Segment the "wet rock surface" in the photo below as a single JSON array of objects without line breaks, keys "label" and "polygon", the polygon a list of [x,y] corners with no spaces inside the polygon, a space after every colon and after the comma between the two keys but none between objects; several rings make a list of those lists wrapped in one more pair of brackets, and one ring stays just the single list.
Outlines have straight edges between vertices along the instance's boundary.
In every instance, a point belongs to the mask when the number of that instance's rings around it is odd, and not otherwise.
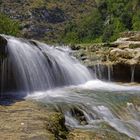
[{"label": "wet rock surface", "polygon": [[2,100],[0,103],[3,105],[0,105],[0,132],[1,140],[46,140],[65,139],[67,131],[64,125],[64,119],[62,115],[60,113],[53,111],[50,110],[44,106],[35,102],[29,101],[16,101],[15,103],[9,104],[12,102],[8,100]]},{"label": "wet rock surface", "polygon": [[1,92],[10,91],[18,90],[17,89],[16,84],[12,68],[13,66],[8,59],[8,51],[7,42],[6,38],[2,35],[0,35],[0,88]]},{"label": "wet rock surface", "polygon": [[4,59],[7,55],[7,50],[6,46],[7,44],[7,40],[3,37],[0,35],[0,59]]}]

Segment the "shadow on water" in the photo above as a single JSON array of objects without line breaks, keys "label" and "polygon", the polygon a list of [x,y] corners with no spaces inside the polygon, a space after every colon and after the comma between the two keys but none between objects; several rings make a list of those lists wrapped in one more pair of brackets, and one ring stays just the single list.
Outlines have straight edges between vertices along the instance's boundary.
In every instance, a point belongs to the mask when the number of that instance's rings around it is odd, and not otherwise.
[{"label": "shadow on water", "polygon": [[25,99],[25,95],[20,96],[22,95],[19,96],[10,94],[5,94],[7,95],[0,96],[0,105],[3,106],[8,106],[12,105],[17,102],[24,101],[25,101],[24,97]]}]

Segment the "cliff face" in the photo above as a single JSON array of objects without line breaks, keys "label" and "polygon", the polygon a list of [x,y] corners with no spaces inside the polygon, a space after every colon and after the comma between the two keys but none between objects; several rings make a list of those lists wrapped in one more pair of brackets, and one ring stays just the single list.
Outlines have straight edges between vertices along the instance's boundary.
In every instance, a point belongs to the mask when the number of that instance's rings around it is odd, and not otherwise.
[{"label": "cliff face", "polygon": [[32,38],[49,42],[51,40],[53,40],[57,42],[57,40],[59,36],[64,30],[65,25],[70,21],[78,20],[77,21],[83,17],[87,14],[91,12],[91,11],[96,5],[95,1],[93,0],[72,0],[70,1],[66,0],[60,1],[62,0],[1,0],[0,3],[0,12],[5,14],[9,16],[10,18],[15,19],[21,23],[20,27],[22,32],[22,36],[26,37],[27,38]]},{"label": "cliff face", "polygon": [[[102,42],[108,42],[116,40],[118,37],[120,32],[129,31],[127,30],[140,31],[140,4],[139,0],[115,0],[117,1],[109,0],[0,0],[0,16],[2,12],[3,13],[13,19],[18,20],[20,24],[21,36],[23,37],[46,41],[48,43],[73,43]],[[1,24],[1,19],[0,22]]]}]

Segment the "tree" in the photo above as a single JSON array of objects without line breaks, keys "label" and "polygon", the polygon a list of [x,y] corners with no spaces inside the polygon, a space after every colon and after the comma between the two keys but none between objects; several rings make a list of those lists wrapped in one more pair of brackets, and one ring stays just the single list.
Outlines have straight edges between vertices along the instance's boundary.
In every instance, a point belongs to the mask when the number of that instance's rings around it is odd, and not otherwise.
[{"label": "tree", "polygon": [[121,20],[125,27],[130,30],[132,29],[132,13],[129,12],[129,11],[125,11],[127,12],[122,13],[121,18]]},{"label": "tree", "polygon": [[133,26],[132,24],[133,30],[138,31],[140,30],[140,10],[138,10],[136,14],[133,16],[132,22]]},{"label": "tree", "polygon": [[108,24],[104,30],[102,38],[103,43],[104,42],[110,42],[110,38],[114,35],[113,34],[114,29],[112,24],[109,25]]}]

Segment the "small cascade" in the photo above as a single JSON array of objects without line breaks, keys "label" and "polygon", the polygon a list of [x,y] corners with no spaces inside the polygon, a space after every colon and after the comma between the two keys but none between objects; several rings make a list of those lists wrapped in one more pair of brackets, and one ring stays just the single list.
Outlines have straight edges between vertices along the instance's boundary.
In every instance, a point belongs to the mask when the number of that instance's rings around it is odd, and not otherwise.
[{"label": "small cascade", "polygon": [[134,79],[135,73],[135,65],[131,66],[131,83],[132,83],[136,80]]},{"label": "small cascade", "polygon": [[108,64],[107,66],[108,78],[109,83],[111,80],[111,76],[113,71],[113,67],[111,65],[109,60],[109,56],[107,55],[106,57]]},{"label": "small cascade", "polygon": [[97,79],[102,79],[102,65],[101,67],[100,62],[96,62],[98,63],[94,66],[95,75]]},{"label": "small cascade", "polygon": [[108,67],[108,81],[111,81],[111,72],[110,65],[106,66]]},{"label": "small cascade", "polygon": [[112,80],[113,67],[113,66],[109,64],[107,65],[108,73],[108,81],[111,82]]}]

